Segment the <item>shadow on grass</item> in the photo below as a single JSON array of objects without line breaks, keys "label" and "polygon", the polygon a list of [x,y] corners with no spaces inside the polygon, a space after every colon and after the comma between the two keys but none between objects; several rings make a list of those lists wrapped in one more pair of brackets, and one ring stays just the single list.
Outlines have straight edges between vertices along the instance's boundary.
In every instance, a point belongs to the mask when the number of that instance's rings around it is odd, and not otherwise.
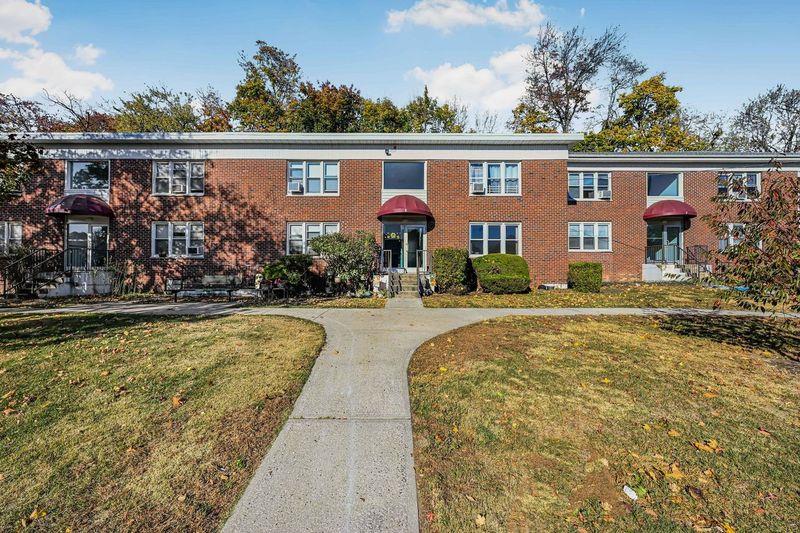
[{"label": "shadow on grass", "polygon": [[787,319],[752,317],[677,315],[669,315],[660,319],[660,327],[664,330],[679,334],[707,339],[749,349],[767,350],[795,362],[800,362],[800,321]]}]

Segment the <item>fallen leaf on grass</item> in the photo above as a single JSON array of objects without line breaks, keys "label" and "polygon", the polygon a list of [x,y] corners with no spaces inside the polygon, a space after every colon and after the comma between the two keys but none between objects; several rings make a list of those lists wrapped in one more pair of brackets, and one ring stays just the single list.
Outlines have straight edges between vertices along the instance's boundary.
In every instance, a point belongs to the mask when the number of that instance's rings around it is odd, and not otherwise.
[{"label": "fallen leaf on grass", "polygon": [[173,396],[171,400],[173,408],[177,408],[184,404],[186,400],[185,398],[179,395],[178,395]]},{"label": "fallen leaf on grass", "polygon": [[710,453],[722,453],[723,449],[719,447],[718,442],[714,439],[709,439],[702,442],[698,441],[694,442],[693,446],[699,450]]},{"label": "fallen leaf on grass", "polygon": [[480,527],[480,526],[484,526],[486,522],[486,519],[484,515],[478,515],[475,519],[475,524]]},{"label": "fallen leaf on grass", "polygon": [[759,427],[758,430],[759,433],[766,436],[771,436],[772,434],[768,431],[762,427]]},{"label": "fallen leaf on grass", "polygon": [[652,429],[650,425],[649,424],[645,424],[642,426],[645,431],[650,431]]},{"label": "fallen leaf on grass", "polygon": [[670,429],[667,434],[671,437],[677,437],[681,435],[682,434],[678,431],[674,429]]}]

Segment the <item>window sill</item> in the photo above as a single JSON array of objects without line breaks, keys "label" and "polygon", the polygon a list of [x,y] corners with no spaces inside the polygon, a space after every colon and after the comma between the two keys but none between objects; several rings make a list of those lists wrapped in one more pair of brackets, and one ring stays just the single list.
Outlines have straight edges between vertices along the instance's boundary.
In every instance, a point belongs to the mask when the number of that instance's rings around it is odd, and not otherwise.
[{"label": "window sill", "polygon": [[679,196],[647,196],[647,207],[648,207],[660,201],[667,200],[675,200],[683,202],[685,196],[681,195]]},{"label": "window sill", "polygon": [[183,194],[167,193],[151,193],[151,196],[158,197],[200,197],[204,196],[204,193],[187,193]]},{"label": "window sill", "polygon": [[470,197],[522,197],[522,193],[484,193],[482,194],[470,193]]},{"label": "window sill", "polygon": [[165,256],[151,255],[149,259],[159,259],[163,260],[180,259],[203,259],[206,257],[203,255],[198,256],[178,255],[171,255]]},{"label": "window sill", "polygon": [[296,193],[288,192],[286,197],[336,197],[340,196],[340,192],[332,193]]},{"label": "window sill", "polygon": [[610,203],[613,199],[613,195],[612,198],[574,198],[570,196],[568,196],[569,200],[576,202],[601,202]]},{"label": "window sill", "polygon": [[614,251],[612,249],[606,250],[586,250],[568,249],[568,252],[575,253],[610,253]]}]

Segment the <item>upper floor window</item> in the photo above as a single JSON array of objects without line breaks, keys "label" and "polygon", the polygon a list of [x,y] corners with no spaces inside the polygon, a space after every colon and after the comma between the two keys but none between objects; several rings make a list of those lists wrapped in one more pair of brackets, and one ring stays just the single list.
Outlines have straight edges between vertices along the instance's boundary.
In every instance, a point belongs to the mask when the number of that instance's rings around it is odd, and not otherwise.
[{"label": "upper floor window", "polygon": [[22,224],[17,222],[0,222],[0,255],[7,254],[13,247],[22,245]]},{"label": "upper floor window", "polygon": [[745,200],[759,197],[761,185],[761,175],[757,172],[720,172],[718,175],[718,183],[717,187],[719,196],[729,196],[736,199]]},{"label": "upper floor window", "polygon": [[654,197],[682,197],[683,193],[682,180],[682,173],[647,173],[647,196]]},{"label": "upper floor window", "polygon": [[291,161],[288,165],[288,194],[323,195],[335,195],[339,193],[339,163],[327,161]]},{"label": "upper floor window", "polygon": [[577,222],[568,224],[568,250],[573,251],[611,251],[611,223],[603,222]]},{"label": "upper floor window", "polygon": [[521,225],[518,223],[470,223],[469,249],[470,255],[483,255],[492,253],[521,254],[521,248],[520,244],[521,236]]},{"label": "upper floor window", "polygon": [[611,174],[607,172],[569,172],[568,183],[569,196],[574,200],[611,199]]},{"label": "upper floor window", "polygon": [[106,160],[102,161],[69,161],[67,164],[67,189],[72,190],[105,190],[109,189],[110,183],[110,168],[109,161]]},{"label": "upper floor window", "polygon": [[333,233],[338,233],[340,227],[339,223],[305,222],[299,222],[295,223],[289,223],[287,229],[287,254],[304,254],[317,255],[309,244],[312,239],[321,235],[325,235]]},{"label": "upper floor window", "polygon": [[425,162],[415,162],[401,161],[399,162],[384,162],[383,169],[383,189],[420,190],[425,189]]},{"label": "upper floor window", "polygon": [[152,257],[204,257],[204,224],[200,222],[154,222],[152,232],[153,239],[152,246]]},{"label": "upper floor window", "polygon": [[153,194],[160,195],[200,195],[204,194],[205,163],[201,162],[177,161],[158,161],[154,163],[153,178]]},{"label": "upper floor window", "polygon": [[474,162],[469,165],[470,194],[504,195],[520,195],[520,164],[517,162]]}]

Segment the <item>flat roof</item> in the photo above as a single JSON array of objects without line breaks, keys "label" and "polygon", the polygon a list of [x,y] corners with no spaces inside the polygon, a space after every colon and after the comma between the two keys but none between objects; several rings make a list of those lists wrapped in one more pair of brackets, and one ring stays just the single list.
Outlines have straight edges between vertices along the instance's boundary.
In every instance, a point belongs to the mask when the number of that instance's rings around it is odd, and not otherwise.
[{"label": "flat roof", "polygon": [[773,160],[784,162],[789,161],[800,161],[800,153],[755,152],[684,151],[680,152],[569,152],[569,161],[580,162],[614,162],[647,163],[670,163],[682,161],[706,163],[738,161],[739,162],[767,163]]}]

